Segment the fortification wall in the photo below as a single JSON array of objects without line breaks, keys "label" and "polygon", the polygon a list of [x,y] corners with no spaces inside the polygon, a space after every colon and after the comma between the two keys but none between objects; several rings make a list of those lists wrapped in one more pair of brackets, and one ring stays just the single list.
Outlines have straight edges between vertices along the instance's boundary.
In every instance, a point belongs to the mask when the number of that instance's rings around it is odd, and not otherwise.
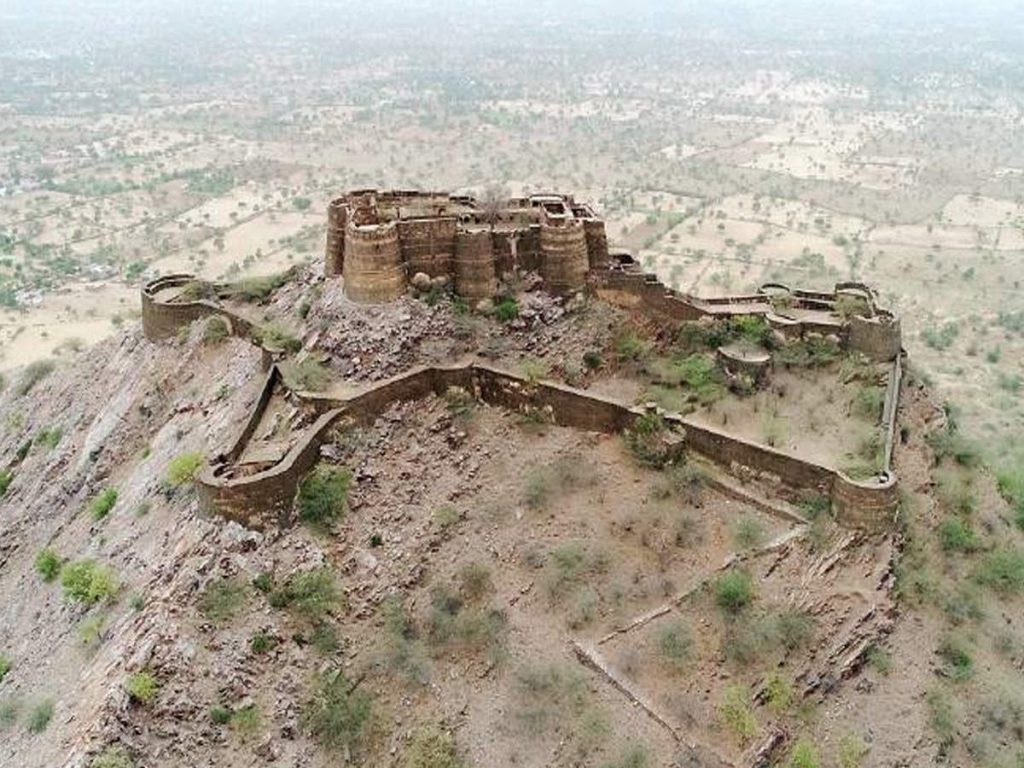
[{"label": "fortification wall", "polygon": [[400,243],[401,259],[407,264],[407,274],[411,276],[421,272],[433,278],[444,276],[449,277],[453,274],[453,262],[455,251],[457,222],[454,217],[401,220],[396,223]]},{"label": "fortification wall", "polygon": [[213,302],[202,300],[183,302],[163,302],[156,297],[159,292],[170,289],[183,287],[195,281],[194,276],[187,274],[172,274],[155,279],[144,286],[141,293],[143,334],[151,341],[158,341],[175,336],[180,328],[200,318],[221,313],[221,309]]},{"label": "fortification wall", "polygon": [[497,291],[492,235],[489,230],[459,231],[456,236],[455,261],[455,289],[458,294],[471,301],[493,298]]},{"label": "fortification wall", "polygon": [[543,259],[541,240],[541,225],[532,225],[522,231],[517,241],[517,259],[519,268],[524,270],[540,272]]},{"label": "fortification wall", "polygon": [[872,317],[852,316],[849,321],[848,342],[850,348],[863,353],[873,360],[887,362],[898,358],[902,349],[901,326],[900,320],[887,313],[879,313]]},{"label": "fortification wall", "polygon": [[402,259],[397,227],[394,223],[358,226],[350,220],[346,229],[344,267],[345,293],[351,300],[361,303],[382,303],[395,300],[406,293],[406,273]]},{"label": "fortification wall", "polygon": [[[300,437],[282,463],[262,472],[240,478],[220,478],[207,468],[197,479],[204,507],[255,528],[285,524],[300,479],[318,461],[319,448],[332,426],[342,420],[369,425],[394,402],[418,400],[431,393],[442,394],[451,386],[461,386],[485,402],[518,412],[539,409],[557,424],[590,431],[615,433],[630,427],[645,410],[553,382],[532,383],[500,369],[482,365],[415,369],[386,381],[344,401],[318,400],[322,414]],[[831,497],[838,522],[847,526],[886,531],[892,524],[898,503],[895,478],[890,473],[877,481],[857,482],[832,469],[739,438],[670,413],[665,418],[685,433],[685,446],[744,478],[754,476],[763,482],[770,482],[780,496],[794,498],[809,491]],[[239,456],[280,376],[274,372],[268,376],[262,393],[229,455]]]},{"label": "fortification wall", "polygon": [[345,236],[347,221],[347,199],[343,197],[331,201],[328,207],[328,218],[325,260],[325,275],[329,277],[340,276],[343,272]]},{"label": "fortification wall", "polygon": [[540,247],[542,255],[540,272],[548,291],[557,294],[566,294],[581,290],[585,287],[589,265],[585,229],[579,220],[568,220],[564,225],[556,226],[542,224],[540,228]]}]

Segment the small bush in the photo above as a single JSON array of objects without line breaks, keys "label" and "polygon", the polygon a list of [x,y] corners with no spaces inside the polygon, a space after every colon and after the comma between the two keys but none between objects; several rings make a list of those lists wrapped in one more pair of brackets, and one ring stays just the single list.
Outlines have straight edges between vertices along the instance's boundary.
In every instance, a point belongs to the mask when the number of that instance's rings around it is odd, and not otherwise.
[{"label": "small bush", "polygon": [[764,700],[769,711],[778,716],[786,712],[792,704],[794,697],[792,684],[778,673],[773,673],[766,679],[764,690]]},{"label": "small bush", "polygon": [[372,711],[371,700],[369,696],[352,685],[339,669],[322,673],[315,679],[310,696],[303,710],[303,720],[317,742],[331,750],[349,752],[360,746],[366,734]]},{"label": "small bush", "polygon": [[965,681],[973,675],[974,667],[973,659],[968,646],[962,638],[947,635],[939,646],[938,653],[943,663],[941,670],[942,675],[954,681],[959,682]]},{"label": "small bush", "polygon": [[92,500],[89,507],[92,518],[97,521],[101,520],[106,517],[113,508],[116,503],[118,496],[118,491],[114,488],[107,488]]},{"label": "small bush", "polygon": [[199,599],[198,606],[200,613],[208,620],[214,623],[223,624],[235,617],[245,604],[248,597],[248,590],[244,582],[234,579],[224,579],[211,582],[207,585]]},{"label": "small bush", "polygon": [[300,362],[289,361],[281,365],[281,370],[285,381],[290,388],[297,391],[320,392],[326,389],[332,380],[330,371],[313,358],[307,357]]},{"label": "small bush", "polygon": [[289,274],[285,272],[278,274],[246,278],[223,286],[218,290],[219,294],[230,300],[252,303],[264,303],[274,291],[286,284],[289,278]]},{"label": "small bush", "polygon": [[203,455],[199,452],[186,452],[175,457],[168,466],[166,477],[168,485],[172,487],[177,487],[193,481],[197,473],[204,463]]},{"label": "small bush", "polygon": [[693,645],[693,638],[689,627],[681,621],[675,621],[660,630],[657,636],[657,641],[660,654],[665,663],[676,672],[681,672],[687,669],[691,660]]},{"label": "small bush", "polygon": [[299,352],[302,348],[302,342],[287,329],[280,325],[272,322],[265,325],[253,334],[262,345],[269,349],[293,354]]},{"label": "small bush", "polygon": [[209,709],[209,715],[212,722],[217,725],[225,725],[229,723],[233,714],[231,708],[221,705],[215,705]]},{"label": "small bush", "polygon": [[413,734],[409,744],[402,753],[401,768],[461,768],[464,764],[458,755],[454,738],[448,733],[436,726],[432,725],[419,728]]},{"label": "small bush", "polygon": [[107,747],[90,762],[90,768],[133,768],[133,761],[126,749],[118,745],[112,745]]},{"label": "small bush", "polygon": [[223,317],[217,316],[211,316],[204,324],[201,338],[204,345],[214,345],[218,344],[228,337],[230,330],[228,323]]},{"label": "small bush", "polygon": [[988,554],[975,572],[974,577],[980,583],[1004,595],[1015,595],[1024,592],[1024,553],[1015,548],[1004,547]]},{"label": "small bush", "polygon": [[779,641],[783,648],[789,651],[794,650],[807,644],[813,636],[815,624],[812,615],[796,609],[786,609],[774,617],[775,630]]},{"label": "small bush", "polygon": [[237,734],[241,741],[246,742],[253,740],[259,732],[261,726],[262,720],[258,707],[254,704],[238,708],[232,713],[228,724],[232,731]]},{"label": "small bush", "polygon": [[34,439],[34,444],[47,449],[53,449],[58,445],[63,435],[62,429],[58,427],[42,428],[36,435]]},{"label": "small bush", "polygon": [[91,648],[97,645],[102,641],[104,633],[105,617],[101,615],[97,615],[88,618],[82,621],[79,627],[78,632],[80,640],[85,647]]},{"label": "small bush", "polygon": [[752,549],[760,546],[765,542],[766,532],[764,526],[761,521],[752,516],[746,516],[737,521],[733,533],[733,538],[736,546],[740,549]]},{"label": "small bush", "polygon": [[494,587],[490,569],[484,565],[476,563],[469,563],[458,570],[459,595],[468,602],[478,602],[493,591]]},{"label": "small bush", "polygon": [[19,700],[15,699],[7,699],[0,702],[0,733],[12,727],[17,721],[21,711],[21,704]]},{"label": "small bush", "polygon": [[50,700],[44,700],[36,704],[30,711],[28,717],[26,726],[28,731],[32,734],[36,735],[45,731],[53,717],[54,711],[54,703]]},{"label": "small bush", "polygon": [[946,755],[954,742],[956,731],[956,715],[952,703],[947,695],[940,689],[935,688],[928,692],[926,699],[929,711],[929,724],[934,732],[938,741],[940,755]]},{"label": "small bush", "polygon": [[282,608],[286,607],[303,617],[313,622],[321,621],[342,605],[342,599],[330,569],[325,566],[295,575],[283,587],[271,593],[271,605]]},{"label": "small bush", "polygon": [[791,368],[824,368],[839,359],[841,351],[837,343],[824,338],[814,337],[787,343],[774,353],[774,358],[778,363]]},{"label": "small bush", "polygon": [[946,517],[938,527],[938,535],[942,549],[948,552],[958,552],[962,553],[971,552],[978,548],[979,542],[971,525],[958,517]]},{"label": "small bush", "polygon": [[2,683],[6,676],[9,672],[12,666],[11,661],[6,657],[0,654],[0,683]]},{"label": "small bush", "polygon": [[115,595],[119,588],[118,580],[115,573],[110,569],[100,565],[92,560],[81,560],[66,565],[61,571],[61,583],[65,596],[69,599],[89,605],[109,600]]},{"label": "small bush", "polygon": [[46,359],[30,363],[24,370],[18,380],[14,388],[14,393],[16,397],[21,397],[27,394],[41,381],[55,370],[57,364],[52,360]]},{"label": "small bush", "polygon": [[731,570],[717,578],[713,583],[713,591],[717,605],[724,611],[731,614],[737,613],[750,604],[754,596],[754,587],[751,577],[745,571]]},{"label": "small bush", "polygon": [[275,638],[262,632],[258,632],[250,639],[250,650],[255,654],[263,654],[268,652],[276,646],[277,642]]},{"label": "small bush", "polygon": [[59,576],[63,561],[53,549],[45,548],[39,551],[35,559],[35,568],[37,572],[42,578],[45,583],[52,583]]},{"label": "small bush", "polygon": [[297,500],[299,516],[302,521],[316,528],[325,529],[336,523],[345,512],[349,490],[352,482],[352,473],[346,469],[333,467],[327,464],[319,464],[300,483]]},{"label": "small bush", "polygon": [[786,768],[817,768],[821,765],[817,751],[812,743],[804,739],[800,739],[793,746],[786,764]]},{"label": "small bush", "polygon": [[641,361],[649,355],[651,350],[651,343],[631,329],[627,329],[620,332],[614,340],[614,349],[616,358],[620,363]]},{"label": "small bush", "polygon": [[654,469],[661,469],[674,457],[669,453],[664,439],[668,431],[668,426],[664,418],[659,413],[646,413],[636,418],[631,428],[623,431],[623,440],[637,462],[642,466]]},{"label": "small bush", "polygon": [[741,745],[745,745],[752,740],[759,730],[758,723],[750,706],[746,689],[738,685],[732,685],[725,690],[723,699],[718,708],[719,717],[726,728]]},{"label": "small bush", "polygon": [[519,309],[517,300],[513,297],[509,296],[504,296],[499,298],[494,307],[494,315],[500,322],[509,322],[519,317]]},{"label": "small bush", "polygon": [[150,673],[146,671],[140,671],[129,676],[125,683],[125,689],[132,700],[147,707],[154,699],[160,687],[157,679]]},{"label": "small bush", "polygon": [[461,520],[461,515],[454,505],[446,505],[435,510],[433,517],[433,521],[441,530],[445,530]]},{"label": "small bush", "polygon": [[863,739],[857,736],[848,734],[842,737],[839,744],[838,755],[839,768],[859,768],[862,764],[870,749]]},{"label": "small bush", "polygon": [[13,471],[9,469],[4,468],[0,470],[0,497],[5,495],[14,477]]},{"label": "small bush", "polygon": [[456,386],[449,386],[444,393],[444,399],[449,412],[456,416],[468,416],[476,406],[476,401],[473,395],[469,391],[462,387]]}]

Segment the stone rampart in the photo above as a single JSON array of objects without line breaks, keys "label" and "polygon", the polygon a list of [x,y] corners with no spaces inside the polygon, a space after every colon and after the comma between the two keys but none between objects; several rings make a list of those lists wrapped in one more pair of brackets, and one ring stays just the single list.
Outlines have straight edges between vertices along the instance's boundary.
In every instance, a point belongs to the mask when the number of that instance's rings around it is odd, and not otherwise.
[{"label": "stone rampart", "polygon": [[345,237],[345,232],[347,224],[347,202],[345,198],[339,198],[332,201],[328,207],[328,217],[325,262],[325,275],[329,277],[340,276],[343,272]]},{"label": "stone rampart", "polygon": [[453,216],[439,218],[398,220],[397,227],[402,259],[407,264],[407,275],[412,276],[418,273],[424,273],[433,278],[452,276],[456,241],[457,221]]}]

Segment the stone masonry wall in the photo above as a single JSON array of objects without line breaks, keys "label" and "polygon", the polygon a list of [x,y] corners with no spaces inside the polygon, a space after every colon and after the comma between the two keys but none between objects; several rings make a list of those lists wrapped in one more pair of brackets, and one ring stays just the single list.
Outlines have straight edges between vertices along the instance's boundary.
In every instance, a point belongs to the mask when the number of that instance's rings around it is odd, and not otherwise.
[{"label": "stone masonry wall", "polygon": [[456,237],[455,264],[455,291],[470,301],[493,298],[497,290],[497,282],[495,272],[495,262],[491,232],[487,230],[459,231]]},{"label": "stone masonry wall", "polygon": [[364,303],[382,303],[396,300],[406,292],[406,273],[402,260],[397,228],[393,222],[369,226],[356,226],[350,221],[346,230],[344,266],[345,294],[354,301]]}]

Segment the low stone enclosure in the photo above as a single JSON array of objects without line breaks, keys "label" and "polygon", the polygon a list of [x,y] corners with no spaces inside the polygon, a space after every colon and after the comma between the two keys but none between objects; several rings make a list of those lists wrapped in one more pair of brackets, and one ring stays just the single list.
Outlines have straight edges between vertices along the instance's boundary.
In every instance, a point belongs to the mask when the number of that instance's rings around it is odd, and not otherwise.
[{"label": "low stone enclosure", "polygon": [[[346,423],[370,423],[393,403],[444,394],[452,387],[461,387],[480,401],[517,412],[538,414],[554,423],[590,431],[614,433],[628,429],[641,417],[655,409],[637,406],[550,381],[532,381],[486,364],[474,363],[443,367],[416,368],[342,400],[313,393],[289,393],[315,414],[315,420],[300,433],[283,456],[263,457],[261,464],[244,466],[239,462],[254,435],[276,388],[286,387],[276,362],[281,352],[261,346],[267,371],[261,392],[238,436],[225,452],[213,458],[196,479],[202,507],[254,528],[288,525],[299,481],[319,460],[319,450],[331,428]],[[837,469],[809,461],[708,427],[682,415],[659,412],[668,428],[681,435],[686,449],[706,458],[741,480],[769,486],[773,496],[796,501],[810,493],[829,497],[839,524],[878,531],[892,527],[898,503],[897,481],[891,467],[902,368],[901,355],[894,356],[883,408],[884,448],[883,471],[867,481],[854,480]],[[150,282],[142,291],[144,333],[153,342],[175,335],[181,327],[205,316],[218,315],[227,320],[230,331],[259,343],[259,333],[252,323],[210,299],[195,299],[183,288],[196,279],[188,275],[170,275]],[[762,295],[737,299],[732,306],[749,306],[756,311],[772,305]],[[726,302],[712,302],[711,307],[731,306]],[[850,326],[849,341],[858,339]],[[809,301],[824,302],[829,299],[813,297]],[[729,316],[716,310],[715,316]]]}]

